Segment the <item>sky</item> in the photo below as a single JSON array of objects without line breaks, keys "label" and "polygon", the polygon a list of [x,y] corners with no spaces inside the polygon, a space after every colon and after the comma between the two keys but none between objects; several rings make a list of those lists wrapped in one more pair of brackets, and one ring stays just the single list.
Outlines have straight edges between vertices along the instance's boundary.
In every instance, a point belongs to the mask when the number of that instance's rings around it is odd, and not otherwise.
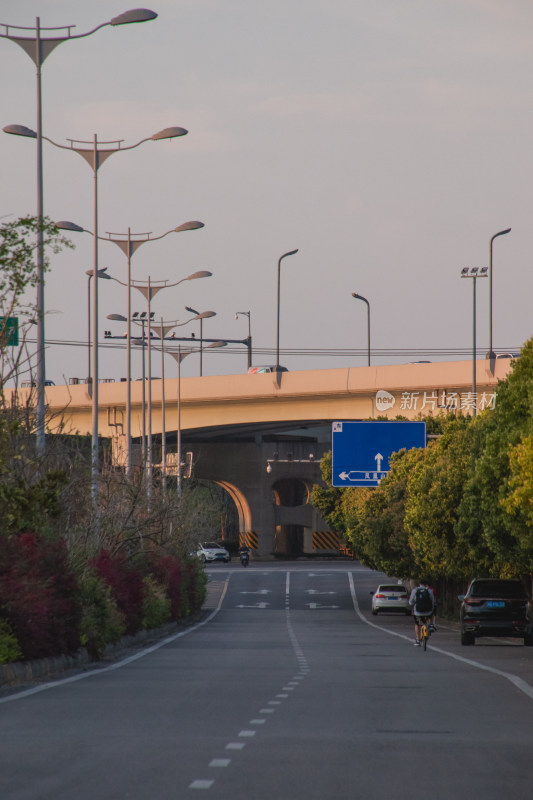
[{"label": "sky", "polygon": [[[367,363],[367,307],[351,293],[363,295],[370,303],[372,364],[465,359],[472,357],[473,281],[460,279],[461,268],[489,266],[489,238],[509,226],[512,232],[495,240],[493,254],[493,348],[498,352],[517,351],[531,335],[533,149],[532,145],[533,4],[526,0],[275,0],[265,3],[228,0],[146,0],[159,17],[148,23],[103,28],[89,37],[60,44],[43,63],[43,133],[56,142],[122,139],[127,147],[170,125],[185,127],[189,134],[173,141],[149,141],[128,152],[114,154],[99,168],[99,232],[163,234],[189,219],[204,221],[204,229],[173,234],[142,246],[132,259],[133,280],[177,281],[200,269],[214,275],[160,291],[151,305],[157,319],[186,321],[185,305],[217,313],[202,326],[206,339],[244,339],[249,321],[235,312],[250,311],[255,364],[275,363],[278,259],[290,249],[299,252],[281,263],[280,362],[291,370],[363,366]],[[75,249],[52,257],[45,292],[47,377],[58,383],[87,374],[87,271],[93,264],[92,236],[72,234]],[[44,213],[55,221],[67,219],[93,231],[93,174],[82,157],[44,142]],[[0,22],[34,28],[37,15],[42,27],[75,25],[74,33],[84,33],[129,8],[117,0],[81,4],[58,0],[20,0],[16,5],[0,0]],[[36,148],[33,140],[0,133],[1,222],[36,212]],[[36,129],[35,65],[22,49],[5,38],[0,39],[0,127],[17,123]],[[100,330],[122,335],[126,326],[105,319],[109,313],[126,313],[126,289],[115,281],[99,281]],[[248,355],[241,345],[204,353],[204,375],[246,372]],[[477,334],[480,353],[489,345],[489,280],[477,281]],[[125,377],[126,350],[101,341],[100,378]],[[126,278],[126,258],[115,245],[101,242],[98,265],[123,282]],[[198,355],[183,361],[182,376],[199,375]],[[132,310],[146,310],[146,300],[136,291]],[[140,375],[140,354],[134,354],[133,377]],[[200,335],[198,321],[180,329]],[[167,375],[177,368],[169,357]]]}]

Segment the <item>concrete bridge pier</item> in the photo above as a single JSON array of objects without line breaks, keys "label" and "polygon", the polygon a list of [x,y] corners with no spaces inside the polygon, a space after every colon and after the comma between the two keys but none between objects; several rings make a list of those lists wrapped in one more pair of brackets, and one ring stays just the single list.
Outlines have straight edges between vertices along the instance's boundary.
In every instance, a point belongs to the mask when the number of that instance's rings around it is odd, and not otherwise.
[{"label": "concrete bridge pier", "polygon": [[260,442],[218,443],[193,442],[187,441],[186,449],[193,452],[195,478],[213,481],[224,488],[234,500],[238,512],[240,534],[260,557],[290,556],[295,557],[312,549],[312,532],[329,530],[327,525],[310,503],[312,485],[321,483],[320,459],[324,452],[317,453],[316,448],[309,459],[309,445],[301,442],[289,443]]}]

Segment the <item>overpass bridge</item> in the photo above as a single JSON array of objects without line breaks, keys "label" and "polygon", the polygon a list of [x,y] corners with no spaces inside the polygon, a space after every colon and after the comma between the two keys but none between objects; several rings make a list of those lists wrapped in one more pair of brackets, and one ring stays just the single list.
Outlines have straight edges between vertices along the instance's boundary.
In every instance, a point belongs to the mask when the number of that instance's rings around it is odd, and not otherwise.
[{"label": "overpass bridge", "polygon": [[[182,452],[192,452],[195,478],[217,482],[230,494],[238,510],[240,535],[262,556],[313,553],[337,549],[336,538],[308,501],[312,485],[321,482],[320,459],[331,447],[331,421],[404,417],[408,419],[445,413],[472,413],[472,360],[289,372],[182,378],[180,384]],[[51,432],[61,426],[64,433],[91,434],[91,395],[86,384],[46,387],[47,420]],[[102,383],[99,388],[99,435],[112,440],[115,463],[123,466],[126,449],[126,382]],[[478,412],[497,404],[497,384],[510,370],[510,359],[498,359],[493,363],[483,359],[476,362]],[[169,472],[176,462],[178,378],[165,378],[165,429]],[[162,380],[152,380],[152,430],[155,454],[162,438]],[[142,383],[133,381],[131,402],[133,447],[140,444],[143,427]]]}]

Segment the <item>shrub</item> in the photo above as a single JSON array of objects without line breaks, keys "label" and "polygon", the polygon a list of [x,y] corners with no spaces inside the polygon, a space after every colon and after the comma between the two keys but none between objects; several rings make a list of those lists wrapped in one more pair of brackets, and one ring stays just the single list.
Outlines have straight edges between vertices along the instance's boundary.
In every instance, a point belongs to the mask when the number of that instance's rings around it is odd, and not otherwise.
[{"label": "shrub", "polygon": [[188,613],[192,614],[200,610],[204,602],[206,597],[207,575],[203,566],[199,561],[190,561],[187,565],[187,585]]},{"label": "shrub", "polygon": [[166,588],[159,583],[153,576],[147,576],[143,580],[144,590],[143,615],[142,624],[143,628],[148,629],[159,627],[171,619],[171,602],[167,595]]},{"label": "shrub", "polygon": [[176,621],[187,614],[188,604],[186,594],[186,583],[183,579],[183,575],[182,564],[178,558],[171,556],[165,556],[161,558],[152,558],[148,568],[150,573],[165,589],[166,594],[170,602],[170,609],[171,619]]},{"label": "shrub", "polygon": [[94,570],[79,579],[79,587],[82,606],[82,613],[80,625],[80,643],[86,647],[91,660],[97,660],[101,658],[107,645],[116,642],[125,631],[124,617],[118,609],[109,588]]},{"label": "shrub", "polygon": [[13,633],[9,624],[6,620],[0,618],[0,665],[17,661],[22,658],[22,653],[20,649],[16,638]]},{"label": "shrub", "polygon": [[77,594],[77,581],[69,566],[64,540],[50,540],[32,533],[0,537],[0,604],[3,616],[9,624],[25,659],[39,658],[57,654],[75,652],[79,646],[78,636],[81,608]]},{"label": "shrub", "polygon": [[119,610],[124,616],[125,634],[134,634],[142,627],[144,594],[143,579],[140,571],[128,563],[124,557],[120,554],[112,556],[108,551],[102,550],[93,563],[98,574],[109,588]]}]

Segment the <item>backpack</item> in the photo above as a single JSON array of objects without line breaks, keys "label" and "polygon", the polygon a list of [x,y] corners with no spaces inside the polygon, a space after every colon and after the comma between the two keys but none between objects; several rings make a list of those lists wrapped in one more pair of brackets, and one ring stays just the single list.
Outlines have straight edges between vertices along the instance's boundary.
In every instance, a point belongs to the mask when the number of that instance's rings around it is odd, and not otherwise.
[{"label": "backpack", "polygon": [[433,601],[429,589],[425,587],[420,587],[416,589],[415,602],[415,611],[418,613],[422,613],[431,612],[433,609]]}]

